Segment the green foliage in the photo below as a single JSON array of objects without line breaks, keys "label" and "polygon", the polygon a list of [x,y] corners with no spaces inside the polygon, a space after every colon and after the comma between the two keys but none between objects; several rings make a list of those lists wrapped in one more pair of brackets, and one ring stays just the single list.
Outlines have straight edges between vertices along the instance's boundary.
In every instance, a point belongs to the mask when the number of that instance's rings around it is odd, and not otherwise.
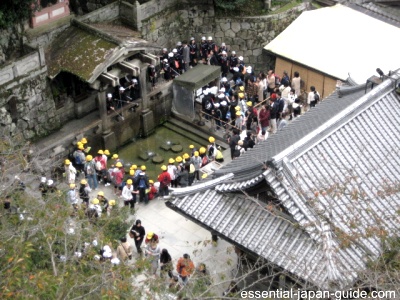
[{"label": "green foliage", "polygon": [[14,26],[17,24],[21,24],[28,20],[32,17],[33,12],[37,10],[37,0],[14,0],[10,1],[0,1],[0,29],[6,29]]},{"label": "green foliage", "polygon": [[215,5],[217,9],[221,9],[231,11],[235,10],[239,8],[246,3],[246,0],[214,0]]}]

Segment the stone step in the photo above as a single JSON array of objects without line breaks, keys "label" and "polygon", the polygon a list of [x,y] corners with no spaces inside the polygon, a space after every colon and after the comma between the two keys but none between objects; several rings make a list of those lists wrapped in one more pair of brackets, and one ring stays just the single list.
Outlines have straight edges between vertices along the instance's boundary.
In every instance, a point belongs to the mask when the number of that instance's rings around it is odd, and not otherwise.
[{"label": "stone step", "polygon": [[229,147],[229,145],[224,141],[222,137],[217,135],[218,134],[207,132],[206,130],[202,130],[195,126],[175,117],[174,118],[170,118],[165,124],[162,124],[169,129],[174,131],[188,138],[193,139],[195,135],[203,139],[208,140],[209,136],[213,136],[216,140],[216,144],[221,146],[221,147],[225,149]]}]

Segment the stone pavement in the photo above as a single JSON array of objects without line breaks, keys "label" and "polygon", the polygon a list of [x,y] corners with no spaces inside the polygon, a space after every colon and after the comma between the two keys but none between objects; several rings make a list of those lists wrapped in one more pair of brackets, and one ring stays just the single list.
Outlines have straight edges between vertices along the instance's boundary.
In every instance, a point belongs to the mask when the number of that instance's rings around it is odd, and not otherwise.
[{"label": "stone pavement", "polygon": [[[211,233],[167,207],[162,198],[157,198],[152,200],[146,205],[141,203],[136,205],[136,214],[131,216],[128,220],[130,224],[134,223],[137,218],[141,220],[146,232],[152,231],[159,235],[161,249],[166,248],[171,255],[175,270],[177,261],[184,253],[188,253],[191,257],[196,266],[200,263],[205,263],[216,284],[213,290],[217,296],[222,295],[222,292],[227,288],[232,277],[232,270],[235,269],[237,258],[232,245],[223,240],[219,239],[216,245],[211,244]],[[92,200],[100,190],[104,192],[107,199],[118,199],[118,206],[123,207],[123,201],[114,195],[112,186],[106,187],[102,183],[96,191],[92,191],[90,195]],[[128,235],[128,241],[132,244],[134,255],[134,259],[138,257],[133,241]]]}]

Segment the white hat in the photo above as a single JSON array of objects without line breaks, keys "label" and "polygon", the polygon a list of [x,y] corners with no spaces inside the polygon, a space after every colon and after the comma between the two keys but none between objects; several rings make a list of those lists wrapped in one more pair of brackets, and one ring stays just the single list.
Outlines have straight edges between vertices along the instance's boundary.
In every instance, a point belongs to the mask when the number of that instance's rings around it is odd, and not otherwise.
[{"label": "white hat", "polygon": [[209,92],[215,95],[216,94],[218,93],[218,87],[214,86],[210,88]]},{"label": "white hat", "polygon": [[120,263],[120,262],[119,258],[115,257],[111,259],[111,263],[115,265],[119,265]]},{"label": "white hat", "polygon": [[92,244],[94,244],[92,245],[96,247],[98,244],[97,240],[93,240]]},{"label": "white hat", "polygon": [[217,109],[218,107],[219,109],[220,105],[219,103],[215,103],[214,105]]},{"label": "white hat", "polygon": [[173,53],[177,53],[177,49],[173,49],[172,51]]},{"label": "white hat", "polygon": [[220,88],[219,92],[224,93],[225,93],[226,89],[223,87],[221,88]]},{"label": "white hat", "polygon": [[220,80],[223,82],[227,82],[227,78],[225,77],[224,77]]},{"label": "white hat", "polygon": [[228,103],[224,100],[219,103],[223,106],[226,106],[227,104]]},{"label": "white hat", "polygon": [[104,252],[103,253],[103,257],[108,258],[112,257],[112,253],[111,248],[107,245],[106,244],[103,248]]},{"label": "white hat", "polygon": [[111,93],[107,93],[107,97],[110,98],[112,98],[112,94]]},{"label": "white hat", "polygon": [[226,51],[222,51],[222,55],[226,55],[227,54]]},{"label": "white hat", "polygon": [[95,260],[99,261],[101,257],[99,255],[95,255],[94,258]]},{"label": "white hat", "polygon": [[222,93],[218,95],[218,98],[222,99],[225,98],[225,95]]},{"label": "white hat", "polygon": [[196,39],[193,37],[190,38],[191,41]]},{"label": "white hat", "polygon": [[163,59],[163,62],[168,62],[168,59]]},{"label": "white hat", "polygon": [[119,91],[124,91],[126,89],[121,86],[119,89]]},{"label": "white hat", "polygon": [[168,51],[167,48],[163,48],[162,50],[164,51]]},{"label": "white hat", "polygon": [[45,183],[47,179],[45,178],[47,177],[41,177],[41,183]]},{"label": "white hat", "polygon": [[202,40],[206,40],[206,37],[203,36],[201,39]]},{"label": "white hat", "polygon": [[231,52],[233,56],[234,55],[237,53],[234,51]]},{"label": "white hat", "polygon": [[208,95],[209,91],[209,89],[205,89],[203,92],[204,95]]},{"label": "white hat", "polygon": [[138,82],[137,79],[133,78],[135,79],[132,79],[133,84],[134,83],[137,83]]},{"label": "white hat", "polygon": [[246,69],[247,73],[251,73],[252,71],[252,67],[250,66],[249,65]]},{"label": "white hat", "polygon": [[211,39],[212,41],[212,37],[210,36],[206,39],[210,41]]},{"label": "white hat", "polygon": [[174,55],[171,51],[168,55],[168,57],[173,57]]},{"label": "white hat", "polygon": [[54,182],[54,181],[50,179],[47,181],[47,185],[49,185],[49,186],[53,184]]},{"label": "white hat", "polygon": [[239,69],[238,67],[234,67],[233,69],[236,73],[237,71],[238,73]]},{"label": "white hat", "polygon": [[239,56],[238,58],[241,62],[243,60],[243,56]]},{"label": "white hat", "polygon": [[224,42],[220,45],[222,46],[226,46],[226,44]]},{"label": "white hat", "polygon": [[182,44],[181,40],[180,42],[179,40],[177,43],[177,46],[181,46]]}]

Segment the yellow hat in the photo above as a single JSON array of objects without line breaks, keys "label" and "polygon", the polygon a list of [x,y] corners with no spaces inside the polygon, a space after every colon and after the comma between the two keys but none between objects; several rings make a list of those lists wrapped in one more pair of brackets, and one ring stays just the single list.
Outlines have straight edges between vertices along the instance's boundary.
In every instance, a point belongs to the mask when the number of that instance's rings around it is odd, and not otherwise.
[{"label": "yellow hat", "polygon": [[80,150],[84,150],[85,149],[83,145],[84,144],[80,144],[79,146],[78,144],[78,149]]},{"label": "yellow hat", "polygon": [[189,154],[188,153],[184,153],[183,155],[183,159],[187,159],[190,158]]},{"label": "yellow hat", "polygon": [[123,166],[121,162],[117,162],[116,165],[117,169],[118,168],[124,167]]},{"label": "yellow hat", "polygon": [[162,165],[161,168],[163,171],[166,171],[167,169],[168,168],[164,165]]},{"label": "yellow hat", "polygon": [[239,89],[240,91],[244,91],[244,89],[245,91],[244,86],[240,86]]},{"label": "yellow hat", "polygon": [[169,159],[169,164],[172,164],[176,161],[172,158]]},{"label": "yellow hat", "polygon": [[149,180],[149,184],[154,184],[154,181],[153,180]]},{"label": "yellow hat", "polygon": [[236,116],[241,116],[241,112],[239,111],[237,111],[236,114]]},{"label": "yellow hat", "polygon": [[183,158],[181,156],[177,156],[179,157],[176,157],[175,161],[179,163],[180,162],[182,162]]},{"label": "yellow hat", "polygon": [[79,182],[84,185],[87,184],[87,180],[85,179],[83,179]]},{"label": "yellow hat", "polygon": [[99,199],[95,198],[91,201],[93,205],[94,204],[96,204],[94,205],[99,204]]},{"label": "yellow hat", "polygon": [[244,93],[238,93],[239,98],[244,98]]},{"label": "yellow hat", "polygon": [[189,148],[192,149],[194,148],[194,145],[189,145]]},{"label": "yellow hat", "polygon": [[214,143],[215,142],[215,138],[211,136],[210,136],[208,140],[209,140],[210,143]]},{"label": "yellow hat", "polygon": [[199,156],[199,152],[197,151],[195,151],[194,154],[194,156]]},{"label": "yellow hat", "polygon": [[151,239],[154,235],[154,233],[152,232],[148,232],[147,236],[146,237],[147,239]]},{"label": "yellow hat", "polygon": [[116,204],[116,200],[109,200],[108,204],[111,206],[115,206]]},{"label": "yellow hat", "polygon": [[100,196],[104,196],[104,192],[103,191],[99,191],[97,195]]},{"label": "yellow hat", "polygon": [[129,173],[132,177],[135,173],[135,170],[131,169],[129,172]]},{"label": "yellow hat", "polygon": [[96,153],[103,155],[104,154],[103,150],[98,150],[98,152]]},{"label": "yellow hat", "polygon": [[86,138],[82,138],[80,142],[83,144],[86,144],[87,143],[87,139]]},{"label": "yellow hat", "polygon": [[202,154],[206,153],[206,148],[205,147],[201,147],[199,150],[199,153]]},{"label": "yellow hat", "polygon": [[129,179],[125,182],[130,185],[133,183],[132,179]]},{"label": "yellow hat", "polygon": [[66,159],[64,163],[66,165],[70,165],[71,163],[69,159]]},{"label": "yellow hat", "polygon": [[144,165],[142,165],[141,168],[142,171],[145,171],[146,170],[146,166]]},{"label": "yellow hat", "polygon": [[72,183],[69,185],[70,189],[73,189],[77,186],[73,183]]},{"label": "yellow hat", "polygon": [[236,111],[240,111],[241,110],[240,106],[236,106],[235,109]]},{"label": "yellow hat", "polygon": [[247,104],[246,105],[249,107],[250,107],[254,104],[250,101],[249,101],[245,103]]},{"label": "yellow hat", "polygon": [[132,170],[136,170],[137,169],[137,165],[131,165],[130,169]]},{"label": "yellow hat", "polygon": [[91,161],[93,159],[92,155],[87,155],[86,157],[86,161]]},{"label": "yellow hat", "polygon": [[207,173],[205,173],[201,176],[203,179],[207,178],[208,174],[207,176]]},{"label": "yellow hat", "polygon": [[106,155],[110,155],[110,154],[109,150],[104,150],[104,154]]},{"label": "yellow hat", "polygon": [[81,144],[82,145],[84,144],[80,141],[78,141],[77,144],[78,148]]},{"label": "yellow hat", "polygon": [[112,159],[117,159],[119,157],[118,154],[113,154]]}]

